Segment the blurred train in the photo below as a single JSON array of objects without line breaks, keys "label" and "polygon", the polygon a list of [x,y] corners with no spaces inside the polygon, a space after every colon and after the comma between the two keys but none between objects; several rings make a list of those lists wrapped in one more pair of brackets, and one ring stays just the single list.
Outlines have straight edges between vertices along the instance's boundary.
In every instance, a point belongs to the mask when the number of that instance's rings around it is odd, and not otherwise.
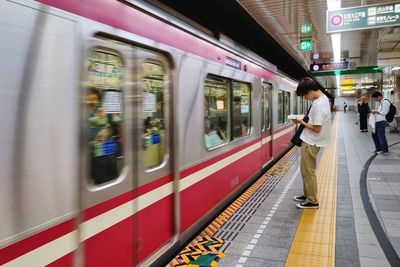
[{"label": "blurred train", "polygon": [[288,113],[302,113],[309,105],[295,96],[296,82],[281,73],[272,65],[248,51],[228,45],[173,17],[143,2],[107,0],[2,0],[0,4],[1,67],[0,78],[1,115],[0,162],[0,266],[145,266],[162,262],[172,250],[184,243],[239,192],[260,174],[268,163],[288,149],[295,126],[287,120]]}]

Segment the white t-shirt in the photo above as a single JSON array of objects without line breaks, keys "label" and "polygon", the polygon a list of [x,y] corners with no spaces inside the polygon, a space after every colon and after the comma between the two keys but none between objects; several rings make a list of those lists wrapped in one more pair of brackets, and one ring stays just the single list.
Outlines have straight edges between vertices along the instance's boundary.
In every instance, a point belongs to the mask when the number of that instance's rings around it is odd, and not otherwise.
[{"label": "white t-shirt", "polygon": [[383,98],[379,103],[379,105],[378,109],[379,113],[376,113],[375,116],[376,122],[385,121],[386,121],[386,116],[388,112],[389,114],[390,108],[390,102],[387,98]]},{"label": "white t-shirt", "polygon": [[314,132],[308,128],[304,128],[304,129],[300,137],[302,141],[303,141],[311,145],[315,145],[318,147],[322,147],[326,146],[329,142],[331,133],[331,115],[329,99],[326,95],[324,95],[313,101],[311,109],[309,113],[309,119],[308,123],[315,125],[320,125],[321,129],[319,133]]}]

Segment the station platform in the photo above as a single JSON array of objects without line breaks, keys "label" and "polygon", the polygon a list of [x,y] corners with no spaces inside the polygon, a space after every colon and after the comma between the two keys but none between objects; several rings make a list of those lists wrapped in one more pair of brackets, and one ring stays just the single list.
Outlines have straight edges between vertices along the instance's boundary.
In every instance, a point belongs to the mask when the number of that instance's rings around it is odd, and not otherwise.
[{"label": "station platform", "polygon": [[317,173],[319,209],[297,209],[293,196],[302,194],[303,190],[300,169],[300,149],[294,147],[209,225],[171,262],[169,266],[364,266],[399,266],[400,244],[400,134],[387,132],[390,153],[386,155],[372,153],[374,146],[370,130],[368,133],[360,132],[356,120],[356,112],[336,112],[333,116],[331,143],[318,153]]}]

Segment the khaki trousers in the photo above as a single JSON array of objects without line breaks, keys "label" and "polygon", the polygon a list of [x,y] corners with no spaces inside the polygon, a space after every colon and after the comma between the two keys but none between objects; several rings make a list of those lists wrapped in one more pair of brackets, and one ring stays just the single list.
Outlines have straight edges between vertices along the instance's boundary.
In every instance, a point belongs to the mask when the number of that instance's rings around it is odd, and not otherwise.
[{"label": "khaki trousers", "polygon": [[315,171],[316,167],[316,163],[317,155],[320,149],[320,148],[314,145],[307,144],[303,140],[301,147],[301,161],[300,166],[303,182],[304,195],[307,197],[308,201],[314,204],[318,204],[317,193],[317,184]]}]

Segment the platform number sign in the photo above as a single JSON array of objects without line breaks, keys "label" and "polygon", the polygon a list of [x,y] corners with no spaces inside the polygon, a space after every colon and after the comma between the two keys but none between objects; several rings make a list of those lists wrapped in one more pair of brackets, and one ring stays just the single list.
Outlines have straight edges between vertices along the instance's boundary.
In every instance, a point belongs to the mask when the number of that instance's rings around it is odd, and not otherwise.
[{"label": "platform number sign", "polygon": [[300,50],[303,51],[308,51],[312,50],[312,41],[310,39],[306,39],[304,40],[300,40]]}]

